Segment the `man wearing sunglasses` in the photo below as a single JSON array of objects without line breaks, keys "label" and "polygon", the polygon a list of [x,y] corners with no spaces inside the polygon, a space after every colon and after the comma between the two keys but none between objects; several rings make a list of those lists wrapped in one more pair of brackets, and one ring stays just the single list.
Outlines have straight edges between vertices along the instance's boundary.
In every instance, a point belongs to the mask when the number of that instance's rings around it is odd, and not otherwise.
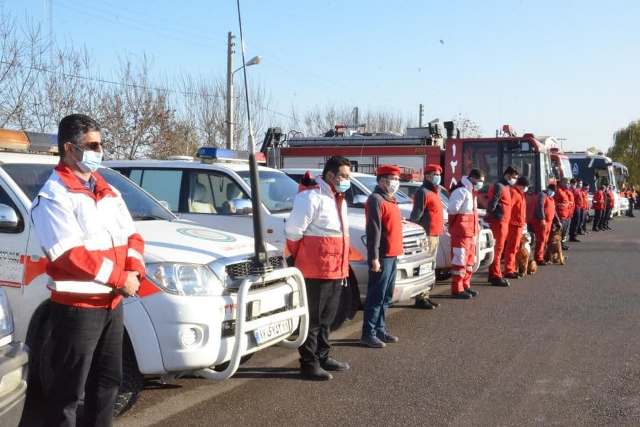
[{"label": "man wearing sunglasses", "polygon": [[113,408],[122,376],[123,312],[121,298],[135,295],[145,271],[143,256],[144,244],[142,238],[135,230],[133,221],[120,194],[106,182],[98,172],[103,155],[100,128],[96,121],[85,115],[74,114],[61,119],[58,131],[58,144],[60,161],[33,201],[31,217],[37,237],[49,261],[46,270],[50,280],[51,299],[49,317],[52,330],[51,337],[44,343],[50,355],[52,373],[46,400],[46,412],[43,418],[52,426],[76,426],[76,410],[80,399],[84,394],[84,419],[80,425],[111,425]]}]

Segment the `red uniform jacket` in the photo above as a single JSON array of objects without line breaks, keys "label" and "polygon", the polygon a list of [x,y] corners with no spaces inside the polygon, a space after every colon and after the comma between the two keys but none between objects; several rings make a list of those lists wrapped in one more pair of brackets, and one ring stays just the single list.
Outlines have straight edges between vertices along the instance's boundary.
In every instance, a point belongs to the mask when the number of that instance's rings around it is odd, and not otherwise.
[{"label": "red uniform jacket", "polygon": [[572,206],[573,204],[572,199],[572,195],[569,190],[559,187],[555,194],[555,200],[557,212],[559,219],[562,220],[570,219],[572,215]]},{"label": "red uniform jacket", "polygon": [[601,190],[597,190],[594,194],[592,202],[593,208],[595,210],[596,210],[600,211],[605,209],[605,207],[604,192]]},{"label": "red uniform jacket", "polygon": [[525,195],[519,188],[515,187],[510,187],[512,205],[511,210],[510,225],[516,226],[520,227],[526,225],[526,206]]},{"label": "red uniform jacket", "polygon": [[574,197],[574,202],[576,210],[577,209],[584,209],[583,202],[582,192],[580,189],[576,188],[571,190]]},{"label": "red uniform jacket", "polygon": [[609,209],[613,209],[615,201],[615,199],[614,192],[611,190],[607,190],[606,195],[606,208]]}]

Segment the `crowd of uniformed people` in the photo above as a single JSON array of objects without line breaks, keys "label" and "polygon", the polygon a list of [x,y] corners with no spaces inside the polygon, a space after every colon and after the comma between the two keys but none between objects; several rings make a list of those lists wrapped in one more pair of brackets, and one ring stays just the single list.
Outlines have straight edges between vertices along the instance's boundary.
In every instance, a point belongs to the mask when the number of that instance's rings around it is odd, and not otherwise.
[{"label": "crowd of uniformed people", "polygon": [[[71,115],[61,120],[58,133],[60,162],[40,192],[32,210],[32,220],[39,239],[52,262],[47,272],[59,281],[61,287],[52,289],[52,311],[54,315],[52,398],[47,401],[46,418],[51,425],[75,425],[78,401],[85,399],[86,425],[109,425],[114,401],[122,375],[122,298],[135,294],[145,273],[143,260],[144,242],[135,229],[120,195],[112,191],[97,171],[102,159],[100,126],[92,119],[82,115]],[[349,232],[345,193],[350,187],[351,162],[343,157],[331,157],[319,177],[304,177],[285,228],[289,262],[300,270],[305,278],[310,319],[308,337],[299,349],[301,377],[313,380],[330,380],[333,372],[351,369],[349,365],[330,356],[330,328],[339,306],[340,295],[349,275]],[[545,265],[545,247],[554,228],[559,229],[564,241],[579,242],[578,236],[588,233],[586,222],[589,207],[588,188],[579,180],[553,182],[531,202],[526,199],[530,183],[512,167],[508,167],[501,180],[489,186],[487,216],[495,241],[495,259],[489,270],[489,282],[496,286],[509,286],[509,279],[516,279],[515,259],[522,235],[528,227],[535,236],[534,258],[538,265]],[[393,294],[397,257],[403,253],[402,216],[394,195],[399,189],[401,170],[395,165],[382,165],[376,170],[377,186],[365,205],[367,254],[369,278],[360,343],[368,348],[381,348],[400,341],[388,328],[385,318]],[[448,206],[448,231],[451,237],[451,292],[453,298],[465,300],[479,296],[472,284],[476,242],[480,229],[477,198],[485,183],[484,171],[473,169],[451,189]],[[424,183],[414,197],[414,205],[409,220],[422,226],[428,236],[430,249],[435,253],[440,237],[445,231],[440,197],[442,170],[438,164],[429,164],[424,171]],[[614,202],[612,189],[603,183],[593,196],[593,231],[609,230],[610,213]],[[84,293],[69,293],[61,286],[84,281],[97,281],[113,288],[113,292],[94,295]],[[431,309],[438,305],[425,293],[416,298],[416,306]],[[118,242],[103,241],[98,238],[107,227],[109,235],[118,235]],[[90,233],[95,242],[88,246],[82,243],[89,238],[82,233]],[[117,244],[117,256],[104,248]],[[118,219],[107,217],[103,212],[117,212]]]}]

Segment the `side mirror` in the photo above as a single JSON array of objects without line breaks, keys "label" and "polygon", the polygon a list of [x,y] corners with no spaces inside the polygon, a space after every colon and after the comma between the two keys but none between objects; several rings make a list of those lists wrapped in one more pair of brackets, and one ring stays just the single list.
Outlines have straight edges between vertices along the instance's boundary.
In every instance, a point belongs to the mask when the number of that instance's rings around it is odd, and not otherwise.
[{"label": "side mirror", "polygon": [[2,231],[15,232],[20,231],[19,228],[20,220],[18,215],[16,211],[11,207],[5,204],[0,204],[0,230]]},{"label": "side mirror", "polygon": [[527,163],[524,165],[524,169],[523,173],[525,177],[530,177],[531,175],[531,166],[533,166],[529,163]]},{"label": "side mirror", "polygon": [[253,213],[253,209],[252,204],[250,199],[232,199],[224,202],[224,214],[233,215],[249,215]]},{"label": "side mirror", "polygon": [[356,207],[364,207],[367,201],[367,197],[363,195],[355,195],[353,198],[353,205]]}]

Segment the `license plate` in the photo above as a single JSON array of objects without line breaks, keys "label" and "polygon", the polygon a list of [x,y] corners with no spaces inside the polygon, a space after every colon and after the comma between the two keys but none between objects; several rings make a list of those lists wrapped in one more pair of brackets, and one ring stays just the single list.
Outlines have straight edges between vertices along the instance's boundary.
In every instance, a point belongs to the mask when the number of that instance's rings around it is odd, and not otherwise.
[{"label": "license plate", "polygon": [[418,275],[420,276],[428,274],[431,270],[431,268],[430,264],[424,264],[419,267],[419,271]]},{"label": "license plate", "polygon": [[284,320],[279,322],[271,324],[265,327],[258,329],[254,331],[254,336],[258,345],[260,345],[265,342],[272,340],[284,335],[288,334],[291,330],[291,320]]}]

